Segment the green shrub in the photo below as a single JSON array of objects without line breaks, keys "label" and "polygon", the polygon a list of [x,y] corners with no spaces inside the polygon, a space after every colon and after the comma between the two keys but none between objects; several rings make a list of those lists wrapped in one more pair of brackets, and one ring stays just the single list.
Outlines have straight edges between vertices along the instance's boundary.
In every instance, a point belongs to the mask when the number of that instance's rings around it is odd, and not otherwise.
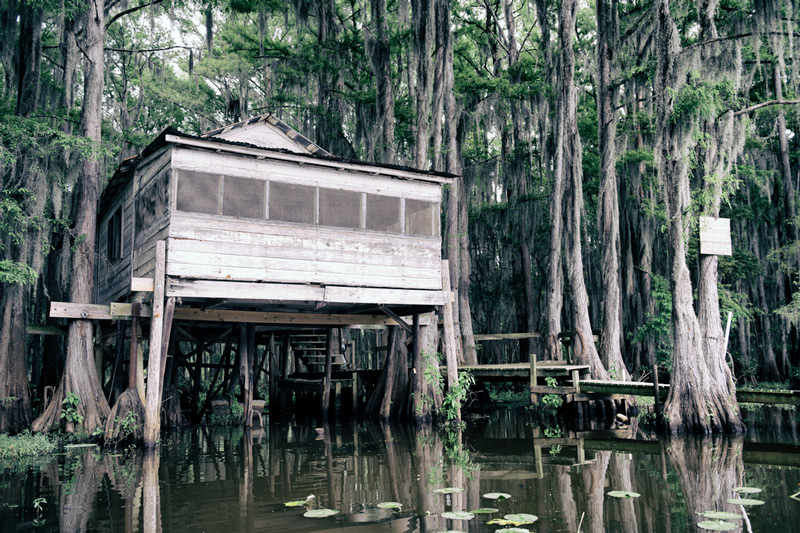
[{"label": "green shrub", "polygon": [[51,453],[57,448],[57,443],[50,437],[44,434],[32,434],[27,431],[14,436],[10,436],[6,434],[0,434],[0,459],[14,459],[27,456],[46,455]]}]

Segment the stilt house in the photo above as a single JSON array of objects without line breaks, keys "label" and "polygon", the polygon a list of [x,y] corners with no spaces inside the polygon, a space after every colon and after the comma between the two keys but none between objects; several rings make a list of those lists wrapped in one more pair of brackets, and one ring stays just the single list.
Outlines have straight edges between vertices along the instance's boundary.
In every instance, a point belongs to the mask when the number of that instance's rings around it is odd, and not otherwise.
[{"label": "stilt house", "polygon": [[156,241],[166,240],[166,297],[178,297],[184,306],[308,313],[360,313],[384,307],[400,315],[426,311],[445,302],[442,290],[440,211],[442,187],[453,179],[452,175],[338,159],[332,156],[270,114],[261,116],[196,137],[167,129],[138,156],[124,162],[114,176],[102,198],[99,214],[96,301],[102,304],[125,298],[131,292],[131,279],[154,276]]},{"label": "stilt house", "polygon": [[[333,374],[333,328],[367,324],[399,324],[413,331],[415,360],[419,360],[419,315],[449,304],[447,269],[442,265],[440,215],[443,185],[453,182],[454,176],[396,166],[378,165],[334,157],[268,113],[197,137],[167,128],[139,155],[122,162],[101,198],[98,221],[95,304],[51,303],[51,316],[78,319],[131,319],[130,387],[135,387],[136,318],[150,317],[146,414],[144,428],[146,446],[156,445],[160,412],[173,411],[181,419],[181,407],[162,407],[162,389],[183,365],[193,377],[197,393],[204,370],[226,368],[226,377],[240,364],[246,425],[250,424],[253,407],[253,389],[263,368],[268,367],[270,402],[282,403],[292,392],[321,397],[323,416],[327,416],[331,389],[351,388],[354,409],[358,409],[359,369],[340,360],[341,380]],[[239,323],[236,362],[204,362],[205,348],[227,337],[229,348],[234,330],[228,323]],[[197,347],[187,355],[169,342],[173,318],[179,331]],[[282,330],[282,349],[266,351],[258,364],[254,359],[266,331],[272,344]],[[298,365],[314,376],[306,379],[292,372]],[[148,292],[154,293],[143,306],[135,302]],[[298,328],[323,327],[321,334]],[[304,338],[295,346],[293,336]]]}]

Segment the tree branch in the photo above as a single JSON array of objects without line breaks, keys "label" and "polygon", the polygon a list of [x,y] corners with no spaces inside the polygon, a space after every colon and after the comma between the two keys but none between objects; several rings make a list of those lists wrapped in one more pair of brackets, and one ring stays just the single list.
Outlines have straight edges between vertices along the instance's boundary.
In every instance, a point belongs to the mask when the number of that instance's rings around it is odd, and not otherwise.
[{"label": "tree branch", "polygon": [[107,51],[121,52],[134,53],[147,53],[165,51],[175,49],[182,49],[191,50],[192,47],[180,45],[176,45],[172,46],[159,48],[145,49],[131,49],[112,47],[105,47],[104,50]]},{"label": "tree branch", "polygon": [[107,22],[105,27],[107,29],[115,22],[122,17],[150,6],[156,5],[164,1],[162,0],[152,0],[151,2],[137,6],[129,8],[120,12],[115,15]]},{"label": "tree branch", "polygon": [[744,114],[766,107],[774,105],[795,105],[800,104],[800,100],[770,100],[772,101],[762,102],[747,108],[736,111],[732,115],[737,116]]}]

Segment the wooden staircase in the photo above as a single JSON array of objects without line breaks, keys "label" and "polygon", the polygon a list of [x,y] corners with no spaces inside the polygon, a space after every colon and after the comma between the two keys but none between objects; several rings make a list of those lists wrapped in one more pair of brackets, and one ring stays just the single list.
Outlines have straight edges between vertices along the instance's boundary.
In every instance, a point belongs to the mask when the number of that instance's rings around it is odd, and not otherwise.
[{"label": "wooden staircase", "polygon": [[[325,372],[326,342],[327,332],[323,330],[303,330],[296,333],[292,332],[290,343],[295,354],[303,363],[307,368],[309,372]],[[343,354],[337,351],[335,346],[332,361],[332,371],[347,370],[348,363]]]}]

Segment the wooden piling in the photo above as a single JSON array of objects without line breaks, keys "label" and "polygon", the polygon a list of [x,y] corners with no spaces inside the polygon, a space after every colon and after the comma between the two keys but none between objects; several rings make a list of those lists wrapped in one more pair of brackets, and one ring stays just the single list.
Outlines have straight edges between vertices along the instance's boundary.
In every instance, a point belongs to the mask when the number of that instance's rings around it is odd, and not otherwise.
[{"label": "wooden piling", "polygon": [[166,246],[164,240],[156,242],[156,250],[153,300],[150,339],[150,348],[145,413],[144,442],[146,449],[154,449],[159,438],[160,425],[160,411],[162,388],[161,356],[164,319],[165,273],[166,255]]},{"label": "wooden piling", "polygon": [[326,338],[325,376],[323,381],[322,402],[322,416],[324,423],[327,423],[329,415],[330,401],[330,393],[332,374],[333,337],[333,330],[328,328]]},{"label": "wooden piling", "polygon": [[[447,377],[446,376],[448,391],[453,391],[457,384],[458,380],[456,343],[455,336],[455,328],[453,316],[453,310],[450,278],[449,261],[445,260],[442,263],[442,288],[445,293],[445,303],[442,310],[443,321],[444,347]],[[457,420],[461,419],[460,405],[457,409]]]}]

